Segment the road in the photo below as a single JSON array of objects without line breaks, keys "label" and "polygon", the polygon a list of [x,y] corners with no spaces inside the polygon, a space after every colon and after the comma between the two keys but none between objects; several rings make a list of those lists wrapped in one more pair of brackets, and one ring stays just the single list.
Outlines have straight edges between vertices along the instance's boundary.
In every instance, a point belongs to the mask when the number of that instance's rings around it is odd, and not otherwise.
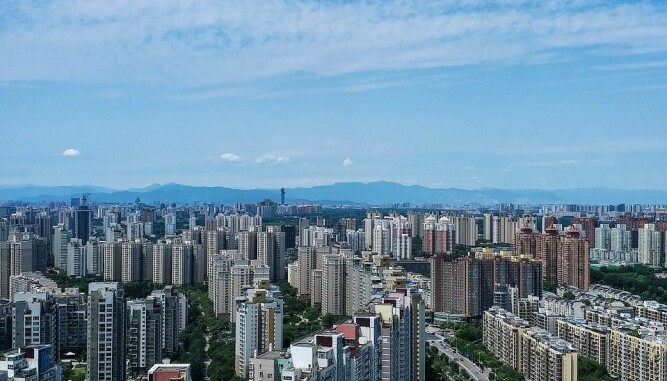
[{"label": "road", "polygon": [[440,339],[430,340],[428,342],[437,349],[440,353],[446,354],[450,361],[456,361],[460,367],[464,368],[471,377],[477,381],[489,381],[490,368],[487,368],[483,371],[476,365],[466,357],[457,353],[455,349],[446,344]]}]

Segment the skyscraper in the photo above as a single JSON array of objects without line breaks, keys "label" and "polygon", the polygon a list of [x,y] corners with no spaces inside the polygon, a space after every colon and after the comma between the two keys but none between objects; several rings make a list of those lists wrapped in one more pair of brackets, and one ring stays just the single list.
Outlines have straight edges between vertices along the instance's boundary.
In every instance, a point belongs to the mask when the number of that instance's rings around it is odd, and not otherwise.
[{"label": "skyscraper", "polygon": [[92,211],[89,206],[87,202],[87,195],[84,194],[81,199],[81,204],[76,208],[74,215],[74,237],[80,239],[83,246],[87,243],[91,235],[92,231]]},{"label": "skyscraper", "polygon": [[126,303],[123,289],[115,282],[89,283],[88,298],[88,327],[87,378],[91,381],[125,381],[126,354],[127,350],[125,341],[126,329],[125,323],[126,311]]}]

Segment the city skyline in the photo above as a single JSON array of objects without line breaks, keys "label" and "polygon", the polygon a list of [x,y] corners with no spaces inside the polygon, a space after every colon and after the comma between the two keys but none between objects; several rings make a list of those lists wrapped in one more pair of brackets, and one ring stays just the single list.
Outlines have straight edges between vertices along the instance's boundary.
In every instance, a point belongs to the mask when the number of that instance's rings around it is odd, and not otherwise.
[{"label": "city skyline", "polygon": [[667,158],[660,144],[667,136],[665,107],[667,52],[667,6],[661,2],[555,1],[386,2],[286,2],[223,4],[208,2],[170,4],[86,2],[71,3],[16,1],[0,10],[0,49],[3,65],[0,75],[0,129],[8,142],[0,152],[2,185],[34,184],[39,185],[94,184],[118,189],[172,182],[195,185],[261,188],[312,186],[338,182],[383,180],[441,188],[531,188],[548,189],[604,186],[627,189],[667,189],[667,172],[656,164]]}]

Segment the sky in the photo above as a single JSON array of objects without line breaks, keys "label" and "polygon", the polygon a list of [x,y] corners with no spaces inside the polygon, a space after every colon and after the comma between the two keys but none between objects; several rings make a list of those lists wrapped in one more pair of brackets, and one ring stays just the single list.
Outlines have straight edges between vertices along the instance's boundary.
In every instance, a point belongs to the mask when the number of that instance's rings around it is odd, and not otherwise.
[{"label": "sky", "polygon": [[351,181],[392,181],[441,188],[534,188],[611,187],[629,189],[667,189],[667,1],[534,0],[280,1],[3,0],[0,13],[0,185],[97,185],[119,189],[171,182],[193,185],[263,188],[309,186]]}]

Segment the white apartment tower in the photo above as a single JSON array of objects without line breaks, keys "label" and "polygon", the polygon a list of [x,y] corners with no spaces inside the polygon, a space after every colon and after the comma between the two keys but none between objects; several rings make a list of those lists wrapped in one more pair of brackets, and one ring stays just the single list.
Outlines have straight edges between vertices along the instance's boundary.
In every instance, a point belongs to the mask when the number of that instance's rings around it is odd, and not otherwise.
[{"label": "white apartment tower", "polygon": [[87,349],[87,379],[93,381],[122,381],[126,380],[125,368],[126,364],[125,357],[127,348],[125,344],[126,331],[125,327],[126,305],[123,289],[115,282],[89,283],[88,296],[88,305],[87,309],[88,321],[87,334],[88,338]]}]

